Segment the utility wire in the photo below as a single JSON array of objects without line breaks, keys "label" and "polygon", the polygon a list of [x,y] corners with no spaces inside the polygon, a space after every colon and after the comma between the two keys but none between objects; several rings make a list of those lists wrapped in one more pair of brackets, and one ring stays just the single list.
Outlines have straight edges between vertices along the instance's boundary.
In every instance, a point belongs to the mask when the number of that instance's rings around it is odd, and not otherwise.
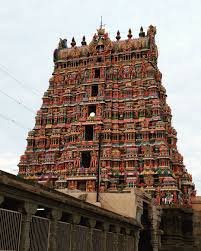
[{"label": "utility wire", "polygon": [[18,122],[13,119],[9,118],[9,117],[4,115],[0,113],[0,117],[7,121],[11,122],[24,129],[26,129],[30,130],[30,128],[25,127]]},{"label": "utility wire", "polygon": [[0,90],[0,94],[1,93],[12,100],[16,103],[23,106],[25,109],[34,114],[36,113],[30,108],[24,104],[20,101],[16,99],[4,92],[5,91]]},{"label": "utility wire", "polygon": [[7,68],[1,64],[0,65],[0,71],[4,72],[6,74],[22,87],[29,90],[31,92],[35,95],[38,96],[40,96],[40,91],[34,88],[29,87],[23,83],[23,82],[19,80],[12,74],[11,74]]}]

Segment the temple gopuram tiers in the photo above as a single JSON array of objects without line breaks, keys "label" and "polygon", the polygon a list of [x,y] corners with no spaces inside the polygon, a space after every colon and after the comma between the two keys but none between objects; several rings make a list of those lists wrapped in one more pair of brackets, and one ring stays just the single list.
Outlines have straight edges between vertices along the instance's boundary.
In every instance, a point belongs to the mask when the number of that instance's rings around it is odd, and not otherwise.
[{"label": "temple gopuram tiers", "polygon": [[57,188],[75,189],[88,192],[94,192],[97,188],[98,173],[100,173],[100,192],[107,191],[117,191],[128,190],[133,187],[141,187],[155,198],[157,204],[166,206],[173,205],[182,205],[191,206],[191,197],[195,195],[194,185],[191,176],[187,171],[183,163],[183,158],[177,148],[177,133],[171,124],[172,117],[170,108],[166,102],[166,91],[162,83],[162,75],[157,66],[158,51],[155,42],[156,27],[149,26],[146,34],[141,27],[138,39],[134,38],[130,28],[126,39],[122,41],[119,30],[116,36],[116,41],[112,41],[101,25],[88,46],[84,37],[79,47],[73,37],[70,48],[67,48],[67,39],[60,39],[58,47],[54,52],[54,71],[50,80],[48,89],[44,94],[42,108],[37,112],[35,128],[28,133],[26,153],[21,156],[19,167],[19,175],[26,179],[30,179]]}]

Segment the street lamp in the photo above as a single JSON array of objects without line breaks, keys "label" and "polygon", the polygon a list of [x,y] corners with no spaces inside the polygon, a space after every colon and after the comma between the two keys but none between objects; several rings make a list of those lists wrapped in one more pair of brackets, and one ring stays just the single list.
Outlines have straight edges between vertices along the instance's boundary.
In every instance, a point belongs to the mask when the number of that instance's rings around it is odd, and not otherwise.
[{"label": "street lamp", "polygon": [[103,133],[101,132],[99,132],[98,139],[98,154],[97,169],[98,169],[97,172],[97,191],[96,198],[96,202],[99,202],[99,198],[100,186],[100,176],[101,174],[100,165],[101,149],[101,145],[103,137]]},{"label": "street lamp", "polygon": [[89,114],[90,118],[94,118],[96,116],[95,112],[92,112]]},{"label": "street lamp", "polygon": [[[97,168],[97,187],[96,202],[99,202],[99,198],[100,186],[100,174],[101,176],[100,164],[101,148],[101,144],[103,136],[102,131],[102,126],[101,129],[98,135],[98,153]],[[94,118],[96,116],[95,112],[91,112],[89,115],[90,118]]]}]

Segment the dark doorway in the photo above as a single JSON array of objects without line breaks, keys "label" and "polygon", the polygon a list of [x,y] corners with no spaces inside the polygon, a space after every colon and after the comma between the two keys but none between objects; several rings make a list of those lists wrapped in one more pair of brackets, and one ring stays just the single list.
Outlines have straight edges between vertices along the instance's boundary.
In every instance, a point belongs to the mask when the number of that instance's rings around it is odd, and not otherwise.
[{"label": "dark doorway", "polygon": [[119,175],[118,188],[121,190],[123,190],[125,186],[125,176],[123,175]]},{"label": "dark doorway", "polygon": [[102,58],[101,57],[97,57],[97,62],[102,62]]},{"label": "dark doorway", "polygon": [[88,108],[88,115],[89,117],[91,113],[97,114],[96,113],[96,105],[89,105]]},{"label": "dark doorway", "polygon": [[89,168],[90,166],[91,159],[91,155],[90,151],[84,151],[86,152],[82,152],[81,155],[81,167],[85,168]]},{"label": "dark doorway", "polygon": [[93,139],[94,134],[93,129],[93,125],[86,125],[85,128],[85,140],[88,141],[92,141]]},{"label": "dark doorway", "polygon": [[96,97],[98,94],[98,85],[92,85],[91,90],[91,95],[92,97]]},{"label": "dark doorway", "polygon": [[123,175],[119,175],[119,185],[121,185],[125,184],[125,176]]},{"label": "dark doorway", "polygon": [[77,181],[77,189],[82,191],[86,191],[86,181]]},{"label": "dark doorway", "polygon": [[144,202],[143,205],[143,214],[141,218],[141,224],[143,225],[143,229],[140,233],[139,250],[140,251],[153,251],[153,249],[151,243],[151,223],[148,216],[148,204]]},{"label": "dark doorway", "polygon": [[100,78],[100,69],[95,69],[95,78]]},{"label": "dark doorway", "polygon": [[102,52],[104,51],[104,45],[98,45],[96,48],[97,52],[101,53]]}]

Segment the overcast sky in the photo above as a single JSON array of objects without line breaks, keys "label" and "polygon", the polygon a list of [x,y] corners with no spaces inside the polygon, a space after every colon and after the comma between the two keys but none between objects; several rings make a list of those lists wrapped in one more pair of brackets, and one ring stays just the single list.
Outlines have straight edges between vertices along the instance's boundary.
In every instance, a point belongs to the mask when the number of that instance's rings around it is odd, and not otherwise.
[{"label": "overcast sky", "polygon": [[[20,155],[25,151],[26,139],[29,128],[33,128],[35,113],[40,107],[43,93],[48,87],[48,81],[53,70],[52,54],[58,43],[59,38],[67,38],[70,44],[73,35],[79,45],[82,35],[86,36],[87,41],[90,41],[100,24],[100,16],[103,15],[103,23],[110,35],[111,39],[115,39],[116,31],[120,30],[122,38],[126,38],[128,28],[132,29],[134,37],[138,36],[140,25],[146,29],[151,24],[157,27],[157,43],[159,50],[159,67],[163,75],[163,84],[167,90],[168,102],[172,109],[173,119],[173,125],[178,133],[178,147],[184,158],[184,162],[189,172],[193,174],[194,181],[199,194],[201,194],[201,118],[200,114],[201,106],[201,35],[200,31],[201,23],[201,0],[168,0],[164,1],[158,0],[146,0],[142,1],[126,0],[104,0],[100,1],[90,0],[53,0],[21,0],[16,1],[8,0],[0,2],[0,34],[1,38],[0,51],[0,151],[0,169],[16,174]],[[20,102],[19,104],[4,94],[5,93]],[[6,120],[5,116],[14,120],[17,124]],[[11,76],[20,81],[17,83]]]}]

